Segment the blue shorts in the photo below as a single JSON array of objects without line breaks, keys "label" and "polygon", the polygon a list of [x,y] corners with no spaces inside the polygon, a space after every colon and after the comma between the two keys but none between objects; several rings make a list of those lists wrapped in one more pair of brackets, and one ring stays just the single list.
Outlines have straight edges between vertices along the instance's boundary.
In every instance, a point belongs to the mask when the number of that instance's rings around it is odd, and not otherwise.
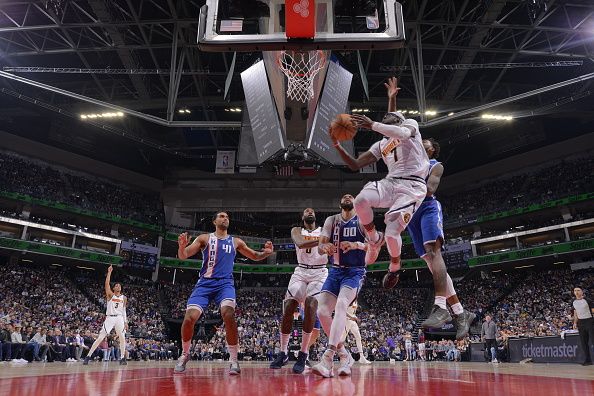
[{"label": "blue shorts", "polygon": [[441,203],[434,199],[423,202],[413,216],[407,227],[408,232],[413,242],[416,253],[421,257],[426,254],[424,245],[441,239],[442,243],[442,250],[444,245],[443,218],[441,207]]},{"label": "blue shorts", "polygon": [[328,292],[338,296],[341,288],[343,287],[347,287],[357,290],[357,295],[361,288],[365,279],[366,269],[365,267],[356,267],[344,268],[330,267],[328,275],[322,287],[322,292]]},{"label": "blue shorts", "polygon": [[233,278],[200,278],[196,284],[187,302],[187,309],[193,308],[197,308],[204,312],[213,299],[218,307],[225,300],[232,300],[234,307],[235,303],[236,295]]}]

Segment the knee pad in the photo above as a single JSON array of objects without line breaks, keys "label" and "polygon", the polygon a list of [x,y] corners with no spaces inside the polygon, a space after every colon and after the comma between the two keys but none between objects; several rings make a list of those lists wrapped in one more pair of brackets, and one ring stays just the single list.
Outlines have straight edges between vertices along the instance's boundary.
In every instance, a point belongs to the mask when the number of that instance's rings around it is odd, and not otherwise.
[{"label": "knee pad", "polygon": [[399,257],[401,253],[402,239],[400,234],[404,229],[399,222],[393,221],[386,224],[385,237],[387,247],[391,257]]}]

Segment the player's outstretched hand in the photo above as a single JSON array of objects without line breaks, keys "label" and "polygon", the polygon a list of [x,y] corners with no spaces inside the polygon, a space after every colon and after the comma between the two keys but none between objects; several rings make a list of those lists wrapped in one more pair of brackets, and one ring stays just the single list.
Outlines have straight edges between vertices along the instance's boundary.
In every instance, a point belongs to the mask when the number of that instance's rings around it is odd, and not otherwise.
[{"label": "player's outstretched hand", "polygon": [[393,98],[397,96],[399,91],[401,88],[398,87],[398,81],[396,77],[390,77],[387,83],[384,83],[385,88],[386,86],[387,94],[388,98]]},{"label": "player's outstretched hand", "polygon": [[329,255],[329,256],[334,254],[336,251],[336,249],[333,243],[328,243],[321,245],[320,250],[325,254]]},{"label": "player's outstretched hand", "polygon": [[345,253],[351,250],[353,250],[357,248],[357,247],[356,243],[346,241],[342,241],[340,244],[340,249]]},{"label": "player's outstretched hand", "polygon": [[111,274],[113,270],[113,268],[111,264],[108,268],[107,272],[109,273],[107,274]]},{"label": "player's outstretched hand", "polygon": [[189,241],[189,238],[188,233],[183,233],[179,235],[178,239],[178,243],[179,247],[183,249],[184,248],[188,245]]},{"label": "player's outstretched hand", "polygon": [[333,133],[333,130],[331,126],[328,129],[328,133],[332,141],[333,145],[335,145],[335,146],[339,144],[339,140],[337,139]]},{"label": "player's outstretched hand", "polygon": [[373,122],[369,117],[362,115],[358,114],[354,114],[350,116],[353,123],[353,124],[359,128],[367,129],[371,130]]},{"label": "player's outstretched hand", "polygon": [[264,246],[263,252],[269,255],[273,253],[274,249],[273,243],[271,241],[267,241]]}]

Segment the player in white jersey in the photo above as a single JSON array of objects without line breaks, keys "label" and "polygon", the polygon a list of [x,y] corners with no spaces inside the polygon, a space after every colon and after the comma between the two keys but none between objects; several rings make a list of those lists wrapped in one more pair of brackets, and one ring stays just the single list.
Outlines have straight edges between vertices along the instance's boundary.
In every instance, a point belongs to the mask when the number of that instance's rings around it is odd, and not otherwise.
[{"label": "player in white jersey", "polygon": [[356,316],[356,312],[358,307],[357,300],[355,300],[347,309],[347,321],[343,338],[342,342],[344,343],[347,338],[349,333],[354,336],[357,349],[360,355],[359,363],[364,364],[372,364],[364,355],[362,340],[359,327],[360,319]]},{"label": "player in white jersey", "polygon": [[302,226],[293,228],[290,234],[295,245],[298,265],[290,279],[283,305],[283,317],[281,323],[280,336],[281,340],[280,351],[276,358],[269,366],[273,369],[279,369],[288,362],[288,344],[293,323],[293,314],[301,304],[304,308],[304,313],[301,348],[297,361],[292,368],[295,373],[302,373],[305,369],[313,329],[316,321],[317,303],[317,298],[328,275],[326,266],[328,259],[327,255],[319,253],[317,247],[321,232],[321,227],[316,227],[315,211],[311,208],[306,208],[302,215]]},{"label": "player in white jersey", "polygon": [[111,331],[114,327],[119,340],[122,357],[120,361],[120,365],[127,365],[125,353],[123,353],[126,349],[125,332],[128,328],[128,324],[126,312],[127,298],[121,292],[122,287],[120,283],[116,283],[112,291],[110,284],[110,279],[113,268],[109,266],[105,281],[106,305],[106,318],[99,334],[84,360],[83,364],[87,366],[92,355],[102,341]]},{"label": "player in white jersey", "polygon": [[[366,255],[366,264],[374,263],[384,242],[384,234],[377,231],[373,222],[373,208],[388,208],[384,218],[386,224],[385,239],[391,258],[390,268],[400,267],[400,257],[402,241],[401,234],[426,195],[426,179],[429,168],[429,161],[417,122],[412,119],[406,119],[400,112],[390,111],[383,117],[382,123],[374,122],[364,115],[352,115],[353,122],[359,127],[372,130],[384,135],[382,139],[371,146],[369,150],[354,158],[349,154],[331,134],[335,146],[340,156],[351,170],[357,170],[382,159],[388,168],[388,175],[382,180],[367,183],[355,199],[355,209],[366,231],[369,248]],[[394,108],[398,90],[395,77],[386,86],[389,92],[394,92],[390,97],[389,109]]]}]

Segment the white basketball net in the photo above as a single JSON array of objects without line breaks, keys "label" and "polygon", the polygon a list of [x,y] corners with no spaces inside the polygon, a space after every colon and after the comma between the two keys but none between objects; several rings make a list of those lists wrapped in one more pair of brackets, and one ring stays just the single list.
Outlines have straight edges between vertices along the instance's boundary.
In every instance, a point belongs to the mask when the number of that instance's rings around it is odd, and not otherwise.
[{"label": "white basketball net", "polygon": [[326,56],[324,51],[319,50],[306,52],[294,51],[280,51],[277,61],[280,68],[287,78],[287,96],[293,100],[305,103],[310,99],[314,97],[313,83],[316,75],[326,65]]}]

